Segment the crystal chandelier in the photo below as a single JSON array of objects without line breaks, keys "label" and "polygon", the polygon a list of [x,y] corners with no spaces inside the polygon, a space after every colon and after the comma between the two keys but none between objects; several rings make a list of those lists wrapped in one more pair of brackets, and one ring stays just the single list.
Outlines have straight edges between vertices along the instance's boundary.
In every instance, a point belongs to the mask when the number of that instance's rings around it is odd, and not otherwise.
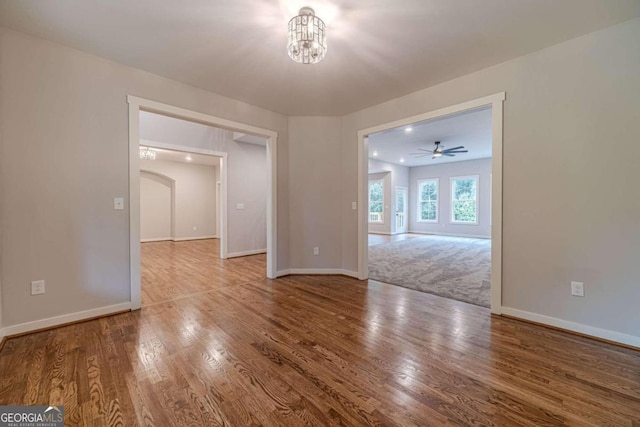
[{"label": "crystal chandelier", "polygon": [[143,160],[155,160],[156,158],[156,151],[153,150],[147,147],[140,147],[140,159]]},{"label": "crystal chandelier", "polygon": [[314,64],[320,62],[324,57],[327,51],[326,30],[325,23],[319,18],[315,16],[314,10],[308,7],[304,7],[299,10],[299,14],[290,20],[288,26],[288,54],[295,62],[306,64]]}]

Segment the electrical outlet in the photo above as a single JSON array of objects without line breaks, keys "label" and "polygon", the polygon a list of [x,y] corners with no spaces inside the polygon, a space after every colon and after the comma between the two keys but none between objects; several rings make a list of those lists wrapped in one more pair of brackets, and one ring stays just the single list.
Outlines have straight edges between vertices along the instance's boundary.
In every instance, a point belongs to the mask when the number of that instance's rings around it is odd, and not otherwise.
[{"label": "electrical outlet", "polygon": [[352,210],[357,210],[357,202],[353,201],[355,202],[352,202]]},{"label": "electrical outlet", "polygon": [[584,284],[581,282],[576,282],[572,281],[571,284],[571,295],[574,296],[584,297]]},{"label": "electrical outlet", "polygon": [[319,255],[319,247],[314,247],[313,250],[313,254],[315,255]]},{"label": "electrical outlet", "polygon": [[35,295],[44,294],[45,292],[45,281],[43,280],[39,280],[37,281],[32,281],[31,284],[31,295]]},{"label": "electrical outlet", "polygon": [[124,210],[124,198],[117,197],[115,198],[114,199],[114,210]]}]

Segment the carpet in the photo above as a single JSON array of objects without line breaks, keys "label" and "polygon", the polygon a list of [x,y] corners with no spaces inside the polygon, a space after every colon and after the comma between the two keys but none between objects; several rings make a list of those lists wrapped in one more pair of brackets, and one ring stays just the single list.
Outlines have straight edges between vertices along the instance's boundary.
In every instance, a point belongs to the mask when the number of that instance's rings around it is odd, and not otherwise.
[{"label": "carpet", "polygon": [[490,307],[491,239],[482,239],[427,235],[409,239],[378,244],[369,247],[369,278],[375,280],[437,295],[485,307]]}]

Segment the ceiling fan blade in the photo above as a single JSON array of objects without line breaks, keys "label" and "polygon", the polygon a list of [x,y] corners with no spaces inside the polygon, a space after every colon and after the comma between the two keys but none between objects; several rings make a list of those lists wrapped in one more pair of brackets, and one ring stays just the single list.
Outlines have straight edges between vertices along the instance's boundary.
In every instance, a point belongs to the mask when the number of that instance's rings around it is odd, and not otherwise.
[{"label": "ceiling fan blade", "polygon": [[454,157],[455,155],[456,154],[446,153],[446,152],[442,154],[449,157]]},{"label": "ceiling fan blade", "polygon": [[416,155],[413,157],[418,158],[425,157],[429,155],[430,154],[418,154],[420,155]]},{"label": "ceiling fan blade", "polygon": [[459,146],[455,147],[449,148],[442,150],[444,151],[448,151],[462,149],[466,147],[463,146]]},{"label": "ceiling fan blade", "polygon": [[429,155],[432,153],[408,153],[411,155]]},{"label": "ceiling fan blade", "polygon": [[431,152],[434,150],[427,149],[417,148],[417,150],[427,152]]},{"label": "ceiling fan blade", "polygon": [[456,154],[461,153],[466,153],[469,151],[467,150],[460,150],[454,151],[446,150],[442,152],[445,153],[452,153]]}]

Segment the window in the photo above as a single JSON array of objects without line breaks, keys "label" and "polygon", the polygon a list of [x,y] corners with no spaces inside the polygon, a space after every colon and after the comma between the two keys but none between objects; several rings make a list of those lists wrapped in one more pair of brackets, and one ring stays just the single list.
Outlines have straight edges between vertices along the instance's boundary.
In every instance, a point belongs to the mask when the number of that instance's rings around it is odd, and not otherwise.
[{"label": "window", "polygon": [[478,189],[478,176],[455,177],[451,179],[451,223],[474,224],[478,223],[477,207]]},{"label": "window", "polygon": [[438,222],[438,203],[439,181],[438,179],[418,180],[418,222]]},{"label": "window", "polygon": [[384,193],[383,180],[377,181],[369,181],[369,223],[383,223],[384,221],[383,215],[384,197]]}]

